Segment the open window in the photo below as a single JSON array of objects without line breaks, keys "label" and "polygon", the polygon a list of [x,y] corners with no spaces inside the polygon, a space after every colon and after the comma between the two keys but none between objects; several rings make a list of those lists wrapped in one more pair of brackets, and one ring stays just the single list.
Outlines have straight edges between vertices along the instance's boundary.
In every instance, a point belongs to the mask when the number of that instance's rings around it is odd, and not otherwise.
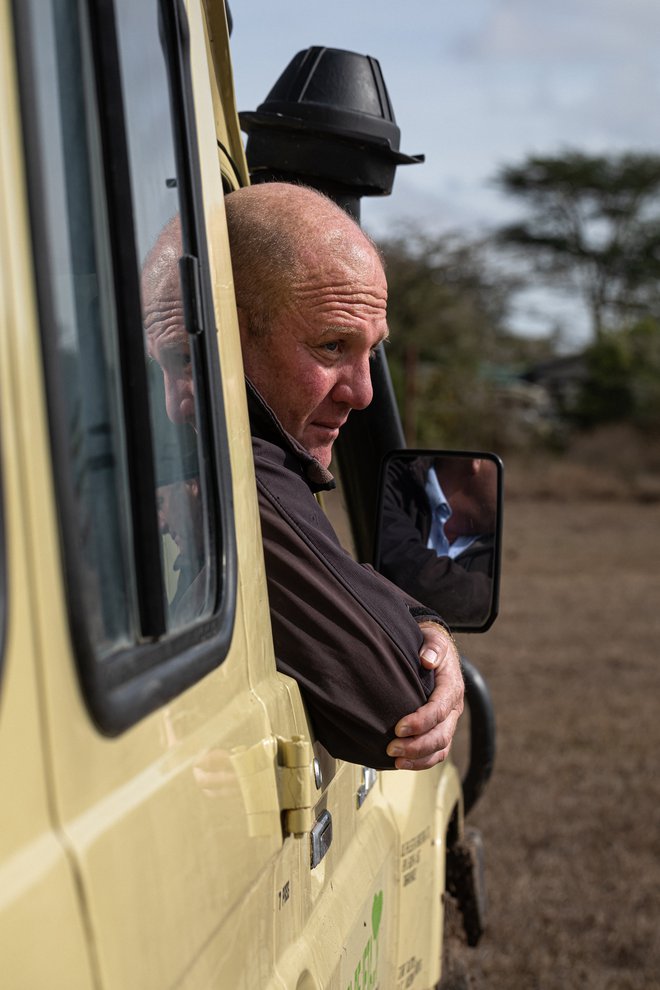
[{"label": "open window", "polygon": [[119,732],[204,675],[225,657],[231,635],[235,598],[235,556],[229,461],[220,387],[193,118],[186,14],[180,0],[96,0],[85,5],[72,0],[31,1],[14,5],[21,39],[21,89],[30,130],[26,135],[31,212],[53,450],[71,626],[83,685],[94,719],[105,732]]}]

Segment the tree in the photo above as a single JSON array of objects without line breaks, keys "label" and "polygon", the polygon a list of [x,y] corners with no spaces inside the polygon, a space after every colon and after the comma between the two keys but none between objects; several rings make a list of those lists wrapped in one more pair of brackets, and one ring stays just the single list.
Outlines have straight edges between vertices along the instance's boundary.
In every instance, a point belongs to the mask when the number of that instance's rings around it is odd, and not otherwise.
[{"label": "tree", "polygon": [[608,156],[569,151],[562,155],[545,157],[530,156],[522,164],[503,167],[495,182],[506,193],[521,200],[530,212],[525,221],[507,226],[498,231],[498,242],[523,251],[538,273],[565,289],[567,279],[581,294],[589,310],[594,340],[600,340],[612,318],[658,314],[657,290],[660,277],[660,155],[635,153]]},{"label": "tree", "polygon": [[471,445],[488,441],[485,431],[489,420],[493,382],[482,371],[506,344],[505,321],[513,281],[494,269],[485,243],[467,241],[454,233],[433,237],[416,230],[410,231],[381,243],[388,281],[388,320],[392,333],[388,354],[394,385],[399,399],[405,433],[409,444],[465,443]]},{"label": "tree", "polygon": [[612,333],[607,333],[585,351],[587,375],[572,413],[573,419],[579,426],[588,427],[602,423],[628,420],[641,430],[655,437],[660,427],[660,324],[648,317]]}]

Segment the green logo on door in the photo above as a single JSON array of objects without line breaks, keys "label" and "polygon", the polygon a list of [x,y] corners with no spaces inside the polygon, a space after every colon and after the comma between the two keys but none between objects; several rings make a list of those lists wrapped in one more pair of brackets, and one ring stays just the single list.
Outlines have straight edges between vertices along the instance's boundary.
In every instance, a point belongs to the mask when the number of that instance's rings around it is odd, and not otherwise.
[{"label": "green logo on door", "polygon": [[383,893],[381,889],[374,897],[372,908],[372,928],[374,941],[377,940],[380,926],[383,907]]},{"label": "green logo on door", "polygon": [[382,918],[384,902],[383,890],[379,890],[374,896],[372,906],[371,917],[372,933],[369,937],[357,965],[352,979],[346,990],[373,990],[377,987],[378,969],[378,939]]}]

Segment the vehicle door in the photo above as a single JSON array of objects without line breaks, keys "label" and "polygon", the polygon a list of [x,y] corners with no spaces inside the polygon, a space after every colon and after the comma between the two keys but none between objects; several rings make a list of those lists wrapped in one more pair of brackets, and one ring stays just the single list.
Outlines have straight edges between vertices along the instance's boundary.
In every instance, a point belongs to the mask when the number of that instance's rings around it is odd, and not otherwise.
[{"label": "vehicle door", "polygon": [[[30,461],[20,499],[25,506],[32,607],[23,624],[33,629],[50,814],[73,873],[49,924],[68,926],[64,897],[77,890],[96,985],[108,988],[186,986],[263,987],[271,974],[273,900],[283,836],[278,778],[278,745],[268,713],[252,684],[275,680],[237,330],[219,323],[211,289],[230,284],[211,100],[197,93],[210,127],[195,129],[193,77],[206,69],[200,8],[166,0],[30,1],[15,5],[38,322],[13,318],[23,354],[14,412],[29,439]],[[291,729],[293,704],[285,684],[269,687],[283,737]],[[154,346],[152,328],[172,330],[170,350]],[[207,229],[219,230],[213,256],[208,258]],[[250,952],[244,943],[247,931],[264,952]]]},{"label": "vehicle door", "polygon": [[0,950],[3,984],[21,990],[50,985],[74,988],[90,986],[91,976],[87,945],[75,884],[66,852],[57,835],[47,784],[45,739],[38,685],[33,627],[33,574],[30,567],[30,537],[26,528],[25,481],[31,469],[29,434],[30,423],[18,418],[17,370],[22,345],[16,331],[34,319],[33,298],[25,291],[29,281],[29,244],[26,238],[25,205],[18,193],[22,186],[18,112],[11,27],[5,4],[0,11],[0,59],[3,69],[0,84],[0,117],[4,123],[0,161],[0,408],[0,809]]}]

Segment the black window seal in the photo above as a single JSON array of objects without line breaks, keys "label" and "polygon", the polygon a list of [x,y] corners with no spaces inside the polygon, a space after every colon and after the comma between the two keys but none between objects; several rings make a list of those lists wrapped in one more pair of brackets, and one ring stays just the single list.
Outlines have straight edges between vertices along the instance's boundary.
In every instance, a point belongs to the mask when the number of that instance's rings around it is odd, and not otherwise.
[{"label": "black window seal", "polygon": [[[236,604],[237,566],[229,453],[214,332],[200,334],[208,360],[206,370],[208,378],[207,417],[215,438],[209,454],[214,470],[217,493],[222,492],[222,499],[216,499],[216,517],[224,535],[217,569],[222,577],[222,596],[212,617],[156,642],[138,644],[100,661],[90,637],[87,622],[77,602],[76,591],[82,579],[81,562],[74,548],[77,519],[76,505],[65,471],[55,469],[69,460],[65,415],[57,377],[53,293],[46,241],[48,234],[44,206],[48,190],[37,110],[39,98],[32,33],[39,28],[31,0],[11,0],[15,27],[21,114],[37,302],[45,364],[45,379],[54,480],[59,510],[61,554],[70,624],[78,669],[89,710],[100,732],[115,736],[169,701],[224,662],[232,638]],[[202,202],[195,133],[187,119],[186,126],[192,138],[187,152],[192,156],[191,179],[197,229],[203,230],[201,207]],[[197,242],[201,259],[202,306],[206,315],[213,312],[204,237]],[[182,91],[186,94],[188,108],[193,108],[189,54],[185,53]],[[213,319],[205,325],[214,327]]]}]

